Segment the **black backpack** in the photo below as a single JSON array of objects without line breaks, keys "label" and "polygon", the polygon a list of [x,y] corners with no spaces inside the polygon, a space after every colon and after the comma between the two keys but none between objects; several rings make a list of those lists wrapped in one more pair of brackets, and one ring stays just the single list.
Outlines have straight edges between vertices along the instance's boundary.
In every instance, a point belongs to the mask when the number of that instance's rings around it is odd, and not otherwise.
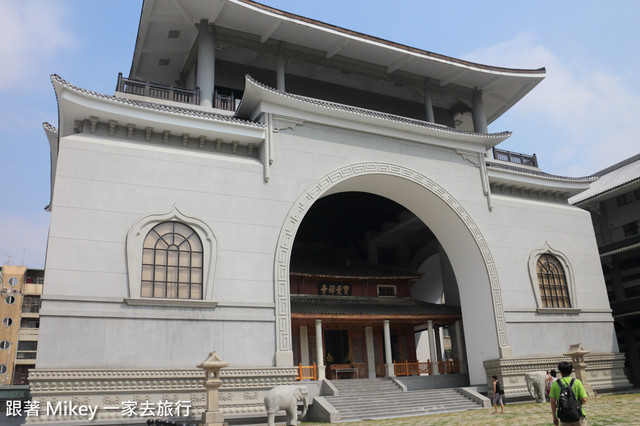
[{"label": "black backpack", "polygon": [[582,412],[580,404],[578,402],[572,389],[575,379],[572,378],[568,387],[564,385],[561,379],[556,380],[560,387],[560,392],[557,403],[557,417],[564,423],[578,422],[582,416]]}]

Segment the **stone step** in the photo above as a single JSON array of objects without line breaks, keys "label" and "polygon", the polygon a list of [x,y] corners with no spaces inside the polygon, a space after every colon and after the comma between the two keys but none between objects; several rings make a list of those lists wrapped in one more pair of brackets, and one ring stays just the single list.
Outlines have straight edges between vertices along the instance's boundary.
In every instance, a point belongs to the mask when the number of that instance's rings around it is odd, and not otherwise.
[{"label": "stone step", "polygon": [[355,396],[335,397],[325,398],[333,405],[344,405],[356,403],[368,403],[369,405],[373,404],[389,402],[401,402],[406,401],[414,403],[415,402],[426,401],[434,403],[439,402],[443,402],[459,400],[464,400],[458,395],[427,396],[423,395],[402,395],[398,396],[394,395],[370,395],[368,396]]},{"label": "stone step", "polygon": [[446,405],[452,403],[476,404],[474,402],[463,397],[454,399],[450,398],[442,398],[432,399],[407,397],[409,398],[391,398],[383,399],[377,398],[369,400],[359,399],[350,399],[342,401],[334,400],[327,400],[336,408],[348,408],[356,406],[385,406],[389,405],[400,406],[431,405]]},{"label": "stone step", "polygon": [[386,406],[379,405],[366,407],[353,407],[350,409],[344,409],[340,411],[343,418],[346,415],[365,414],[375,412],[381,412],[386,413],[391,412],[408,413],[417,412],[444,411],[448,411],[472,408],[482,408],[471,402],[451,402],[447,404],[430,404],[426,403],[418,404],[409,404],[399,405],[389,404]]},{"label": "stone step", "polygon": [[374,419],[380,419],[398,417],[407,417],[450,412],[472,410],[481,408],[477,406],[464,406],[448,405],[450,406],[434,407],[415,407],[411,409],[406,408],[397,410],[390,408],[384,408],[373,410],[368,410],[361,412],[341,412],[340,421],[356,421]]},{"label": "stone step", "polygon": [[364,408],[356,410],[339,410],[341,420],[358,420],[375,418],[398,417],[437,413],[468,410],[481,408],[476,404],[455,404],[451,403],[446,405],[437,405],[433,406],[425,405],[404,406],[400,407],[391,406],[371,408]]},{"label": "stone step", "polygon": [[367,399],[379,397],[381,399],[394,397],[407,398],[411,397],[416,398],[448,398],[460,396],[458,392],[454,390],[432,390],[426,391],[418,390],[405,392],[399,391],[385,392],[347,392],[334,396],[325,397],[329,400],[338,399],[336,400],[355,399]]},{"label": "stone step", "polygon": [[473,401],[454,389],[437,389],[417,390],[404,392],[393,380],[387,378],[383,379],[354,379],[331,382],[338,389],[339,395],[323,397],[340,413],[340,421],[409,416],[452,411],[458,411],[482,408],[480,404]]}]

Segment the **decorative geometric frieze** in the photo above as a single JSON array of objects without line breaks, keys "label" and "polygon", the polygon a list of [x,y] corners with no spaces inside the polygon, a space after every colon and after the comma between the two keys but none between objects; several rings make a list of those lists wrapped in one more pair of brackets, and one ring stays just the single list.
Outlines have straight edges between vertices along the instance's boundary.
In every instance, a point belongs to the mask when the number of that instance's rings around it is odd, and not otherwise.
[{"label": "decorative geometric frieze", "polygon": [[343,181],[358,176],[372,174],[393,176],[412,181],[435,195],[448,205],[453,213],[457,215],[473,237],[484,262],[490,283],[495,323],[501,356],[507,356],[510,352],[500,284],[496,267],[488,244],[479,228],[471,216],[457,200],[436,182],[414,170],[396,164],[380,163],[361,163],[347,166],[332,172],[318,179],[295,201],[286,218],[277,243],[274,273],[274,293],[276,297],[276,343],[278,352],[291,352],[289,275],[291,252],[297,229],[312,204],[330,188]]},{"label": "decorative geometric frieze", "polygon": [[[138,126],[134,123],[126,123],[128,124],[120,126],[126,129],[126,137],[129,139],[141,139],[144,134],[144,141],[160,141],[154,135],[160,135],[160,138],[164,144],[175,146],[179,145],[183,147],[199,148],[203,150],[207,149],[207,136],[200,135],[196,138],[197,144],[189,146],[189,141],[191,137],[190,133],[185,132],[173,138],[170,130],[158,130],[154,132],[154,128],[150,126],[144,127],[142,131],[136,133]],[[88,120],[74,120],[74,133],[81,133],[86,129],[95,134],[107,135],[111,136],[118,137],[118,120],[109,120],[100,122],[98,117],[92,115]],[[215,147],[216,151],[252,156],[255,152],[256,147],[256,143],[250,143],[246,145],[246,149],[241,145],[239,141],[232,141],[226,144],[221,137],[215,140]]]},{"label": "decorative geometric frieze", "polygon": [[[487,378],[487,385],[491,383],[491,376],[496,375],[501,380],[507,397],[520,398],[531,398],[526,386],[525,373],[537,371],[547,371],[556,368],[561,361],[571,362],[571,358],[564,356],[547,356],[545,357],[527,357],[504,359],[488,360],[483,362]],[[632,388],[624,372],[625,355],[620,353],[600,353],[585,355],[584,360],[587,365],[586,372],[589,382],[594,390],[618,390]]]},{"label": "decorative geometric frieze", "polygon": [[[205,375],[202,369],[126,370],[43,370],[35,369],[30,371],[31,394],[32,400],[39,402],[39,415],[26,418],[28,423],[47,423],[68,424],[73,421],[86,420],[75,416],[47,415],[46,407],[69,402],[86,405],[98,406],[95,421],[112,421],[117,424],[133,420],[131,416],[127,417],[120,408],[126,405],[138,407],[146,406],[160,408],[161,404],[175,406],[189,406],[189,416],[184,418],[192,421],[199,418],[206,408],[206,403],[204,383]],[[225,414],[264,414],[263,399],[268,390],[278,385],[293,384],[297,373],[295,368],[266,367],[249,369],[231,368],[222,370],[220,376],[222,383],[219,400],[221,411]]]}]

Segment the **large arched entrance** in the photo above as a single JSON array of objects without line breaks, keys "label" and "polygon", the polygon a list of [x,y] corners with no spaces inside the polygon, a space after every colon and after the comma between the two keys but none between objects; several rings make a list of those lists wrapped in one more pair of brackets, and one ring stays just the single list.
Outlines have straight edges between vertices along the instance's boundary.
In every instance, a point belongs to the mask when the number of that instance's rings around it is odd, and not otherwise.
[{"label": "large arched entrance", "polygon": [[482,361],[507,356],[509,348],[501,301],[499,284],[493,261],[486,242],[474,220],[458,201],[442,187],[424,175],[400,166],[383,163],[365,163],[348,166],[327,175],[318,180],[300,196],[290,211],[280,235],[276,252],[275,281],[277,348],[276,359],[277,366],[290,366],[293,362],[291,331],[290,285],[289,280],[292,250],[296,234],[303,219],[315,202],[322,197],[345,192],[362,192],[377,195],[393,201],[410,211],[425,224],[434,235],[447,254],[457,282],[464,322],[470,381],[473,385],[486,382]]}]

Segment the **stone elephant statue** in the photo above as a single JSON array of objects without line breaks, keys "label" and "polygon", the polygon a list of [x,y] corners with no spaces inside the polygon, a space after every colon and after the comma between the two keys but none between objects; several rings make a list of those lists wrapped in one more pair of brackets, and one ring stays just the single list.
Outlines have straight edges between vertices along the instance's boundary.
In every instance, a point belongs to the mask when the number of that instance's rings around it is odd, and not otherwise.
[{"label": "stone elephant statue", "polygon": [[545,371],[538,371],[534,372],[529,372],[525,373],[525,377],[528,391],[533,396],[537,403],[545,402],[546,396],[546,375],[547,375]]},{"label": "stone elephant statue", "polygon": [[275,417],[278,411],[283,410],[287,413],[287,425],[298,425],[297,404],[298,401],[303,401],[303,410],[300,418],[304,418],[307,412],[309,401],[309,396],[308,389],[304,386],[286,385],[277,386],[268,391],[264,399],[264,403],[267,413],[269,426],[274,426],[275,422]]}]

